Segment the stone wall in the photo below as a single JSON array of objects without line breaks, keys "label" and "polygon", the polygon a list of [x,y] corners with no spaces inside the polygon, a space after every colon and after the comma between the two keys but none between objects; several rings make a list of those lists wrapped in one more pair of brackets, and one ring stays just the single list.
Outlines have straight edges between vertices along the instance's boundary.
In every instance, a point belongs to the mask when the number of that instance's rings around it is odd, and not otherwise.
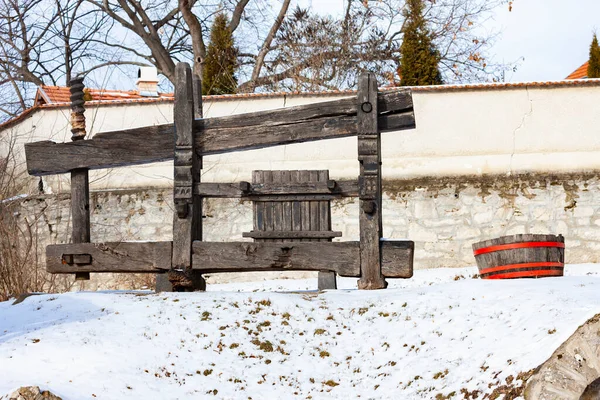
[{"label": "stone wall", "polygon": [[[415,268],[462,267],[475,264],[470,244],[478,241],[504,235],[522,233],[543,233],[564,234],[566,241],[566,263],[600,262],[600,173],[580,174],[461,177],[384,181],[384,236],[397,239],[408,238],[415,241]],[[172,228],[172,194],[169,188],[139,189],[91,192],[91,207],[92,241],[146,240],[150,241],[171,240]],[[241,233],[252,229],[252,203],[233,199],[206,199],[204,209],[204,239],[211,241],[243,241]],[[65,243],[69,241],[69,198],[67,194],[30,197],[22,200],[22,216],[30,221],[37,215],[36,227],[41,249],[48,243]],[[359,240],[358,204],[356,199],[349,198],[332,202],[332,228],[343,232],[342,240]]]}]

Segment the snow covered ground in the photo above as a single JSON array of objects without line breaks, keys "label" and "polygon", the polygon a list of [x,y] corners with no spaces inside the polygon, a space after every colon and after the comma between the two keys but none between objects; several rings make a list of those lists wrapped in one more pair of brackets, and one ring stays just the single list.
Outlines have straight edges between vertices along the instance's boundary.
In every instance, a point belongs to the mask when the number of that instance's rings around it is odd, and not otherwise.
[{"label": "snow covered ground", "polygon": [[587,319],[600,312],[600,265],[567,266],[567,277],[532,280],[486,281],[471,278],[476,268],[419,270],[411,280],[391,281],[390,289],[378,291],[356,291],[356,279],[339,279],[340,290],[319,294],[306,290],[316,288],[316,280],[289,280],[213,285],[208,293],[167,294],[108,292],[30,296],[22,304],[0,303],[0,396],[22,386],[37,385],[67,399],[293,399],[443,399],[482,398],[507,382],[515,384],[517,375],[538,366]]}]

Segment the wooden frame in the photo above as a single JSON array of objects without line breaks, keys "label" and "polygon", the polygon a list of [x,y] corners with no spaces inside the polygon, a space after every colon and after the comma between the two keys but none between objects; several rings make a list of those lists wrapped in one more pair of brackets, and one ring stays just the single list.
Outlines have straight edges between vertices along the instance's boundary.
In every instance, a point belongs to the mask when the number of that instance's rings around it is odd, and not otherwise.
[{"label": "wooden frame", "polygon": [[[412,276],[414,245],[413,241],[386,241],[382,240],[381,132],[415,128],[411,91],[405,90],[378,92],[375,76],[369,72],[360,75],[358,95],[344,99],[283,109],[223,117],[202,119],[201,98],[193,95],[201,92],[189,66],[181,62],[176,69],[174,123],[98,134],[92,139],[59,144],[47,141],[25,144],[28,172],[37,176],[71,172],[74,227],[73,244],[47,246],[47,270],[52,273],[74,273],[84,277],[91,272],[135,272],[164,273],[161,287],[170,290],[204,290],[203,273],[222,272],[306,270],[332,272],[321,276],[324,281],[336,275],[359,277],[359,289],[380,289],[386,287],[385,278],[408,278]],[[155,242],[89,243],[89,195],[88,170],[163,161],[174,159],[174,209],[172,242]],[[202,241],[202,201],[204,197],[231,197],[261,202],[293,202],[301,198],[319,202],[346,197],[359,197],[360,242],[327,242],[339,233],[329,231],[304,233],[315,237],[307,241],[285,241],[300,237],[294,229],[275,232],[253,232],[244,236],[255,237],[259,242],[210,243]],[[321,180],[317,182],[290,181],[279,183],[257,181],[234,184],[200,182],[203,155],[215,154],[348,136],[358,136],[359,178],[354,181]],[[166,275],[171,283],[164,284]]]}]

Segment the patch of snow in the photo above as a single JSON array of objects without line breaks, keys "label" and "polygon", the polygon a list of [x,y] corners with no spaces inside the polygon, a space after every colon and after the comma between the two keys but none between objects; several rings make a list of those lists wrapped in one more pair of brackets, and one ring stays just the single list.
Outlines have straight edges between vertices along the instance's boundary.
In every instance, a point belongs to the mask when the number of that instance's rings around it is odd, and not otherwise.
[{"label": "patch of snow", "polygon": [[0,395],[21,386],[38,385],[68,400],[86,398],[109,399],[209,399],[286,399],[291,398],[368,399],[430,399],[462,390],[489,392],[488,384],[537,367],[586,320],[600,312],[600,265],[567,266],[565,277],[533,280],[488,281],[470,278],[477,273],[477,268],[417,270],[410,280],[390,280],[389,290],[357,291],[355,278],[339,278],[339,290],[316,294],[316,279],[270,281],[211,285],[207,293],[91,292],[33,296],[14,306],[8,301],[0,304]]}]

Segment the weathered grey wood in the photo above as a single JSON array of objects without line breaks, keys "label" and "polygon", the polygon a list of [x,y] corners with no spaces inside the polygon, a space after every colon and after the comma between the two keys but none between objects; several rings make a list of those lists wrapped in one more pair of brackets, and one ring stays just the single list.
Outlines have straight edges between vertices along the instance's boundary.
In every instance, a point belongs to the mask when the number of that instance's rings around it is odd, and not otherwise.
[{"label": "weathered grey wood", "polygon": [[[307,231],[311,230],[310,219],[310,201],[306,200],[301,202],[301,221],[302,229]],[[300,173],[300,182],[310,182],[310,171],[302,170]],[[309,239],[304,239],[301,241],[312,241]]]},{"label": "weathered grey wood", "polygon": [[244,232],[242,233],[243,237],[247,237],[259,239],[314,239],[314,241],[322,241],[319,239],[330,239],[334,237],[341,237],[343,232],[335,231],[303,231],[305,230],[297,231],[280,231],[276,230],[274,231],[260,231]]},{"label": "weathered grey wood", "polygon": [[[244,242],[222,243],[194,241],[193,268],[201,272],[230,272],[276,270],[324,270],[335,271],[344,276],[360,277],[359,249],[359,242],[316,243],[296,242],[274,243],[254,243]],[[113,243],[91,243],[52,245],[47,247],[46,254],[47,272],[54,273],[97,272],[138,272],[157,273],[169,271],[171,264],[172,242],[115,242]],[[412,265],[404,262],[412,259],[412,246],[387,241],[382,243],[382,256],[388,277],[412,277]],[[63,262],[63,255],[90,255],[92,263],[87,265],[68,264]]]},{"label": "weathered grey wood", "polygon": [[[296,270],[327,271],[333,271],[342,276],[355,277],[360,277],[360,255],[359,242],[320,242],[316,243],[298,242],[269,243],[249,242],[237,242],[221,243],[196,241],[193,245],[194,268],[206,273],[211,272],[275,271]],[[403,261],[412,260],[413,251],[411,245],[401,245],[387,241],[382,243],[382,256],[390,278],[407,278],[412,276],[412,264],[407,262],[402,264],[391,265]]]},{"label": "weathered grey wood", "polygon": [[[49,273],[127,272],[143,272],[154,273],[168,270],[171,266],[171,260],[172,242],[115,242],[113,243],[88,243],[51,245],[46,248],[46,268]],[[91,264],[69,264],[70,256],[85,255],[91,256]]]},{"label": "weathered grey wood", "polygon": [[[204,155],[219,154],[234,151],[256,149],[265,147],[356,135],[357,115],[355,97],[331,102],[312,104],[270,111],[198,120],[193,123],[194,132],[203,132],[195,140]],[[98,169],[165,161],[173,158],[172,138],[174,133],[173,123],[118,131],[100,133],[90,140],[59,144],[48,141],[25,144],[28,172],[35,176],[63,173],[79,168]],[[413,129],[415,125],[411,94],[407,90],[391,93],[379,94],[380,98],[379,103],[388,104],[385,113],[379,116],[381,131],[391,131],[407,129]]]},{"label": "weathered grey wood", "polygon": [[[315,202],[318,208],[318,227],[313,228],[323,232],[331,231],[331,224],[330,201],[319,201]],[[337,289],[336,274],[334,271],[319,271],[318,276],[318,290]],[[332,187],[338,186],[333,182],[329,181],[329,170],[319,170],[317,173],[317,182],[321,184],[325,184],[330,191]],[[319,238],[319,242],[330,242],[333,237]],[[338,233],[341,237],[341,232]]]},{"label": "weathered grey wood", "polygon": [[[333,189],[329,189],[326,182],[288,182],[279,184],[267,183],[252,183],[247,190],[242,190],[239,184],[233,183],[200,183],[196,184],[194,193],[203,197],[226,198],[246,198],[250,200],[255,196],[310,194],[316,194],[335,195],[335,198],[348,197],[358,197],[358,180],[351,181],[335,181],[336,185]],[[295,171],[290,171],[290,173],[298,173]]]},{"label": "weathered grey wood", "polygon": [[382,263],[381,272],[384,277],[391,278],[411,278],[413,274],[414,246],[414,242],[407,240],[398,240],[388,239],[381,242],[381,253]]},{"label": "weathered grey wood", "polygon": [[202,197],[193,195],[193,187],[199,182],[202,163],[202,158],[197,150],[193,127],[194,115],[194,96],[191,67],[184,63],[179,63],[176,68],[175,96],[174,113],[175,128],[174,169],[178,172],[179,179],[174,182],[173,245],[171,267],[175,270],[184,272],[188,277],[184,290],[205,290],[205,284],[203,278],[192,271],[192,242],[202,240]]},{"label": "weathered grey wood", "polygon": [[[273,208],[273,231],[284,231],[283,218],[283,201],[276,201],[272,202]],[[272,181],[274,185],[282,183],[282,179],[283,171],[275,170],[277,171],[271,171],[272,177]],[[272,237],[271,239],[275,242],[281,242],[281,239]]]},{"label": "weathered grey wood", "polygon": [[[87,169],[79,169],[71,172],[71,206],[72,228],[72,243],[89,243],[91,238],[89,199],[89,174]],[[74,275],[76,280],[89,280],[91,276],[87,272],[78,272]]]},{"label": "weathered grey wood", "polygon": [[377,92],[377,83],[374,73],[363,73],[359,78],[359,84],[357,100],[357,112],[358,120],[357,124],[360,171],[359,184],[359,196],[360,200],[359,211],[361,277],[358,283],[359,289],[384,289],[387,285],[382,273],[380,242],[382,236],[381,191],[381,140],[377,122],[378,109]]},{"label": "weathered grey wood", "polygon": [[[292,200],[292,231],[302,231],[302,203],[301,199],[297,198],[298,199]],[[291,184],[297,184],[301,182],[301,172],[297,170],[291,171],[290,180]]]},{"label": "weathered grey wood", "polygon": [[330,290],[337,289],[336,274],[334,271],[319,271],[318,276],[318,291],[326,290]]},{"label": "weathered grey wood", "polygon": [[309,270],[316,271],[327,270],[334,271],[343,276],[359,276],[358,242],[324,243],[284,242],[279,243],[243,242],[216,243],[204,242],[194,242],[194,267],[206,272],[270,271],[298,270]]}]

